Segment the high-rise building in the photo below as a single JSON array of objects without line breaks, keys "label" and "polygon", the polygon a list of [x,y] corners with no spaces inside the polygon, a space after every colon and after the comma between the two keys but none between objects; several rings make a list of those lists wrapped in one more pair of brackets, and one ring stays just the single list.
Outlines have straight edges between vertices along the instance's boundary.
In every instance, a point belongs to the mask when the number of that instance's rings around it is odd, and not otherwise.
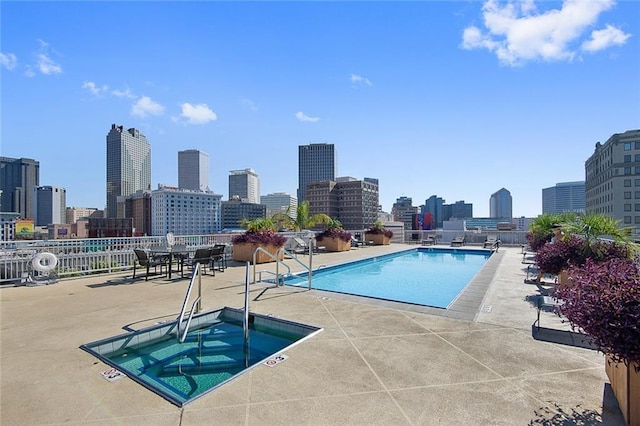
[{"label": "high-rise building", "polygon": [[443,209],[444,215],[447,219],[445,220],[458,219],[468,219],[473,218],[473,205],[470,203],[466,203],[462,200],[456,202],[452,204],[447,204],[443,205]]},{"label": "high-rise building", "polygon": [[241,224],[244,219],[250,221],[252,220],[266,217],[266,206],[263,204],[250,203],[242,201],[239,197],[234,197],[229,200],[221,202],[221,214],[222,230],[236,230],[241,228]]},{"label": "high-rise building", "polygon": [[577,181],[575,182],[569,182],[557,183],[554,187],[544,188],[542,191],[542,214],[557,214],[565,212],[585,213],[586,204],[585,191],[585,181]]},{"label": "high-rise building", "polygon": [[445,217],[443,210],[444,199],[435,195],[431,195],[426,201],[425,199],[425,204],[421,208],[421,214],[431,214],[432,220],[431,225],[434,229],[437,228],[442,228],[444,220],[449,220],[449,217]]},{"label": "high-rise building", "polygon": [[586,212],[602,214],[621,221],[622,226],[633,227],[636,237],[640,236],[640,130],[630,130],[623,133],[614,134],[602,145],[599,141],[595,146],[595,152],[585,161],[585,196]]},{"label": "high-rise building", "polygon": [[104,212],[96,208],[76,207],[66,207],[66,219],[65,223],[70,224],[74,224],[79,220],[84,218],[95,217],[103,217]]},{"label": "high-rise building", "polygon": [[396,200],[392,207],[392,214],[395,221],[402,222],[404,225],[405,229],[412,229],[415,215],[419,212],[419,207],[414,207],[412,204],[412,198],[410,197],[402,196]]},{"label": "high-rise building", "polygon": [[140,190],[151,189],[151,146],[144,135],[134,128],[124,130],[123,126],[113,124],[106,138],[107,145],[106,154],[106,185],[107,201],[105,215],[108,219],[118,217],[118,197],[126,197]]},{"label": "high-rise building", "polygon": [[260,204],[264,204],[266,207],[266,214],[268,218],[278,213],[286,213],[288,210],[290,218],[295,219],[297,212],[297,199],[288,193],[280,192],[279,193],[275,193],[264,195],[260,197]]},{"label": "high-rise building", "polygon": [[209,191],[209,155],[196,149],[178,151],[178,188],[197,191]]},{"label": "high-rise building", "polygon": [[334,181],[336,177],[336,157],[334,144],[320,143],[304,145],[299,145],[298,169],[299,181],[297,193],[299,204],[306,199],[306,194],[307,186],[313,182]]},{"label": "high-rise building", "polygon": [[33,204],[34,200],[33,193],[33,188],[39,186],[39,162],[35,160],[27,158],[18,158],[0,157],[0,211],[19,213],[21,218],[34,218],[36,213]]},{"label": "high-rise building", "polygon": [[34,199],[34,206],[36,213],[34,220],[35,226],[46,226],[50,224],[61,224],[66,222],[66,191],[64,188],[49,186],[42,186],[40,187],[35,187],[33,195]]},{"label": "high-rise building", "polygon": [[158,189],[153,191],[151,197],[152,235],[157,236],[165,235],[170,232],[176,235],[203,235],[221,232],[221,203],[222,195],[209,192],[182,190],[174,187],[159,185]]},{"label": "high-rise building", "polygon": [[252,169],[248,168],[243,170],[234,170],[230,171],[229,180],[229,199],[237,197],[242,201],[247,203],[260,204],[260,195],[258,174]]},{"label": "high-rise building", "polygon": [[492,194],[490,198],[490,218],[501,219],[507,220],[511,223],[512,215],[512,198],[510,193],[506,188],[501,188],[501,189]]},{"label": "high-rise building", "polygon": [[377,180],[367,178],[367,180],[358,180],[352,177],[341,177],[334,181],[312,182],[307,187],[310,215],[322,213],[339,220],[344,228],[348,230],[362,230],[374,224],[378,217],[379,199],[379,192]]}]

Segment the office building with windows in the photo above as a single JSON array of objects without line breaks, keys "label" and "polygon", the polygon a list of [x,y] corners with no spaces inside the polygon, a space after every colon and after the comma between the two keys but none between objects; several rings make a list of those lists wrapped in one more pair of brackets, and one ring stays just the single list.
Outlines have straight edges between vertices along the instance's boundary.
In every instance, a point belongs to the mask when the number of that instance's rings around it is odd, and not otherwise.
[{"label": "office building with windows", "polygon": [[379,201],[379,191],[377,181],[372,179],[358,180],[352,177],[341,177],[334,181],[312,182],[307,187],[310,215],[322,213],[339,220],[344,228],[348,230],[362,230],[375,223],[378,217]]},{"label": "office building with windows", "polygon": [[[108,219],[118,217],[118,197],[126,197],[140,190],[151,189],[151,146],[144,135],[134,128],[124,130],[123,126],[113,124],[106,138],[107,145],[106,154],[106,187],[107,201],[105,215]],[[121,214],[125,211],[122,207]]]},{"label": "office building with windows", "polygon": [[336,154],[334,144],[322,143],[315,143],[307,145],[300,145],[298,155],[298,181],[299,179],[297,194],[298,204],[307,199],[306,195],[307,187],[310,183],[315,182],[335,181],[336,177]]},{"label": "office building with windows", "polygon": [[163,185],[159,185],[157,190],[153,190],[151,194],[151,233],[155,236],[161,236],[171,233],[175,235],[203,235],[221,232],[221,203],[222,195],[211,192],[191,191]]},{"label": "office building with windows", "polygon": [[585,181],[577,181],[575,182],[569,182],[557,183],[555,186],[542,189],[542,214],[557,214],[566,212],[585,213],[586,204],[585,191]]},{"label": "office building with windows", "polygon": [[296,219],[298,200],[290,194],[282,192],[278,193],[275,193],[264,195],[260,197],[260,204],[266,205],[266,213],[267,217],[272,217],[274,214],[287,212],[292,219]]},{"label": "office building with windows", "polygon": [[507,220],[511,223],[512,215],[512,197],[509,191],[505,188],[501,188],[501,189],[491,195],[489,204],[490,206],[490,218]]},{"label": "office building with windows", "polygon": [[178,151],[178,188],[197,191],[209,191],[209,155],[196,149]]},{"label": "office building with windows", "polygon": [[623,133],[614,134],[603,144],[599,142],[595,144],[595,152],[585,161],[585,198],[586,212],[602,214],[620,221],[623,226],[633,227],[636,239],[640,238],[640,130],[629,130]]},{"label": "office building with windows", "polygon": [[237,197],[235,197],[227,201],[223,201],[221,204],[221,215],[222,229],[225,231],[232,231],[242,229],[241,224],[243,220],[251,221],[252,220],[266,217],[266,207],[264,204],[250,203],[243,201]]},{"label": "office building with windows", "polygon": [[64,188],[49,186],[34,187],[34,203],[36,214],[34,220],[35,226],[46,226],[52,224],[62,224],[66,222],[66,191]]},{"label": "office building with windows", "polygon": [[250,168],[242,170],[234,170],[230,171],[229,180],[229,199],[238,197],[242,201],[247,203],[260,204],[260,194],[258,174]]},{"label": "office building with windows", "polygon": [[0,212],[7,212],[18,213],[21,218],[34,218],[36,214],[34,207],[34,201],[33,192],[35,187],[39,186],[39,162],[35,160],[27,158],[20,158],[0,157]]},{"label": "office building with windows", "polygon": [[412,198],[410,197],[403,196],[398,198],[394,204],[393,204],[391,212],[395,221],[404,223],[404,229],[412,229],[414,224],[414,219],[415,215],[419,212],[419,207],[414,207],[412,204]]}]

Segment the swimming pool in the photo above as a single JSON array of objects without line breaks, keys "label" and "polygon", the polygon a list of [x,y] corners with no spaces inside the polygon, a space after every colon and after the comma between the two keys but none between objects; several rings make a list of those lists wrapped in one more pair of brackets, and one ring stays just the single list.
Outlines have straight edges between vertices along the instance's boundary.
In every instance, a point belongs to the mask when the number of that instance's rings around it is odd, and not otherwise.
[{"label": "swimming pool", "polygon": [[305,339],[321,331],[321,328],[256,314],[250,314],[249,340],[245,341],[242,323],[243,311],[227,307],[194,316],[186,340],[179,344],[176,335],[176,320],[80,346],[85,350],[176,405],[181,406],[198,398]]},{"label": "swimming pool", "polygon": [[[447,308],[487,261],[492,252],[488,250],[444,249],[434,248],[419,248],[410,250],[320,269],[314,272],[312,278],[312,288],[322,290],[440,308]],[[308,285],[307,273],[287,277],[284,284],[303,287]]]}]

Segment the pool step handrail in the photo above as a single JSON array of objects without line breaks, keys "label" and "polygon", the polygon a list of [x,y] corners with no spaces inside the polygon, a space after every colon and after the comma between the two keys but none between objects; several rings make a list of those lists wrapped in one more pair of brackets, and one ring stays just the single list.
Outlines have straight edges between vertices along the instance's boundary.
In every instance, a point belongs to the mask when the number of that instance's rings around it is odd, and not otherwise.
[{"label": "pool step handrail", "polygon": [[[293,260],[299,264],[305,269],[307,270],[308,276],[308,288],[311,289],[312,269],[312,264],[313,250],[309,249],[309,265],[306,265],[295,256],[283,247],[278,250],[276,257],[279,259],[278,253],[282,253],[287,256],[288,256]],[[296,274],[291,273],[290,268],[289,270],[288,276],[292,276]],[[284,283],[284,277],[283,279],[283,285]]]},{"label": "pool step handrail", "polygon": [[256,283],[256,261],[257,253],[260,252],[264,253],[276,262],[276,282],[279,286],[279,265],[281,264],[287,268],[289,274],[292,272],[289,266],[281,260],[279,259],[279,255],[280,251],[277,252],[278,255],[274,255],[261,247],[257,247],[253,253],[253,283]]},{"label": "pool step handrail", "polygon": [[[194,313],[200,312],[202,295],[201,288],[201,280],[200,263],[196,263],[194,267],[191,279],[185,296],[180,314],[177,319],[177,325],[176,334],[179,341],[183,343],[189,328]],[[193,286],[197,276],[198,282],[198,296],[192,305],[192,306],[188,320],[184,333],[181,333],[182,325],[186,311],[187,305],[190,298]],[[181,335],[184,334],[184,337]]]}]

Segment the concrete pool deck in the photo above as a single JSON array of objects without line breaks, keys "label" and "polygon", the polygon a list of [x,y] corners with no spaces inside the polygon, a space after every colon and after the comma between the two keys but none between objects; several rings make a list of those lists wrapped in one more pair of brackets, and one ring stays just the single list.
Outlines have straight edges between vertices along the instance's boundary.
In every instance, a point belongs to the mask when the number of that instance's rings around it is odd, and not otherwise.
[{"label": "concrete pool deck", "polygon": [[[189,280],[160,277],[131,280],[131,273],[63,280],[52,286],[0,288],[0,424],[5,425],[74,424],[179,425],[219,424],[224,425],[371,425],[432,425],[624,424],[604,370],[604,356],[592,350],[533,339],[532,326],[537,312],[530,298],[540,293],[537,286],[524,283],[526,271],[520,248],[501,247],[468,287],[456,309],[441,310],[287,287],[264,289],[264,284],[252,285],[250,310],[324,328],[323,332],[285,352],[290,358],[273,368],[261,365],[181,409],[126,377],[111,383],[100,376],[109,366],[80,349],[79,345],[123,333],[123,327],[140,328],[177,317]],[[203,277],[203,310],[243,306],[245,266],[232,263],[227,270]],[[314,265],[329,265],[417,246],[394,244],[362,248],[348,252],[314,254]],[[566,331],[566,325],[552,313],[542,312],[542,326]],[[293,270],[300,266],[289,259]]]}]

